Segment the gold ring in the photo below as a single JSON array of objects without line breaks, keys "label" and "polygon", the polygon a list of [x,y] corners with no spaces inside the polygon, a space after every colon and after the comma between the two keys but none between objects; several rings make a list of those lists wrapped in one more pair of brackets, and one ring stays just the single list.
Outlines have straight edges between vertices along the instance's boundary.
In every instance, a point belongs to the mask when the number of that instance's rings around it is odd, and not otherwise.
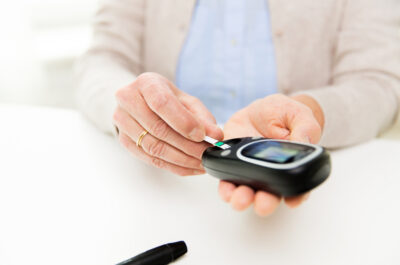
[{"label": "gold ring", "polygon": [[141,148],[141,144],[142,140],[144,137],[147,133],[148,133],[145,129],[140,135],[137,142],[136,143],[137,147]]}]

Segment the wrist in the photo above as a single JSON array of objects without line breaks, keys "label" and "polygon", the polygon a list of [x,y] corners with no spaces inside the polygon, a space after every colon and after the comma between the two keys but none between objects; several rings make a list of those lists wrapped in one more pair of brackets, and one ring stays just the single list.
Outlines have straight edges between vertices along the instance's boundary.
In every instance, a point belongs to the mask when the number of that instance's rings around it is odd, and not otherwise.
[{"label": "wrist", "polygon": [[324,114],[322,109],[318,102],[312,97],[307,95],[301,94],[300,95],[296,95],[291,97],[293,99],[309,107],[312,111],[315,118],[319,124],[321,128],[321,130],[323,130],[325,122]]}]

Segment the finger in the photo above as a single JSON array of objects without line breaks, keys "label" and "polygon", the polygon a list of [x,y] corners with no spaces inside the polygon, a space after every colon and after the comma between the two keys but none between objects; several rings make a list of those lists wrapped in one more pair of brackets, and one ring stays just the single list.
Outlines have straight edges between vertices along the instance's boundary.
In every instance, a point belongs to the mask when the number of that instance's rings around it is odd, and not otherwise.
[{"label": "finger", "polygon": [[[144,151],[152,157],[156,157],[179,166],[196,169],[204,169],[202,165],[200,160],[186,154],[165,142],[156,138],[150,134],[146,134],[142,139],[141,145]],[[117,117],[115,122],[119,129],[131,138],[136,143],[140,134],[144,131],[143,127],[138,124],[126,111],[117,108],[116,112],[118,113]]]},{"label": "finger", "polygon": [[178,99],[178,98],[170,88],[168,83],[158,79],[145,79],[140,85],[138,90],[151,110],[155,113],[173,129],[183,136],[194,141],[199,142],[203,140],[205,135],[205,131],[204,127],[195,115],[192,114]]},{"label": "finger", "polygon": [[272,120],[267,121],[266,126],[265,124],[266,128],[263,132],[264,132],[264,137],[275,139],[288,139],[290,134],[290,132],[286,127],[282,126],[282,122],[275,119],[270,119]]},{"label": "finger", "polygon": [[241,211],[249,207],[253,201],[254,199],[254,192],[251,188],[247,186],[241,185],[234,190],[230,201],[234,209]]},{"label": "finger", "polygon": [[224,181],[221,181],[220,180],[218,189],[220,197],[226,202],[230,202],[232,195],[236,187],[233,183],[228,182]]},{"label": "finger", "polygon": [[235,114],[224,126],[224,140],[229,139],[241,137],[256,136],[262,136],[262,134],[252,125],[247,113],[245,109],[243,109],[235,113]]},{"label": "finger", "polygon": [[283,95],[273,95],[261,100],[257,100],[250,105],[252,114],[251,117],[251,121],[254,127],[259,131],[263,133],[266,138],[289,139],[295,141],[317,143],[321,136],[321,128],[318,122],[315,118],[312,110],[303,104],[298,102]]},{"label": "finger", "polygon": [[308,192],[299,196],[291,197],[287,197],[284,199],[286,204],[291,208],[295,208],[297,207],[303,202],[309,198],[310,194],[310,192]]},{"label": "finger", "polygon": [[291,132],[290,136],[290,140],[300,142],[317,144],[321,137],[321,128],[319,124],[312,114],[312,111],[304,110],[303,112],[295,116],[291,122],[288,125]]},{"label": "finger", "polygon": [[252,126],[257,129],[257,131],[261,132],[263,137],[275,139],[289,139],[290,132],[281,117],[281,105],[273,105],[278,103],[274,102],[276,101],[266,103],[262,100],[257,100],[251,104],[250,109],[252,114],[249,118]]},{"label": "finger", "polygon": [[180,92],[179,99],[187,109],[202,121],[205,127],[206,131],[206,135],[211,137],[215,139],[222,140],[224,136],[222,130],[216,123],[215,117],[211,113],[201,101],[197,98],[187,94],[183,92]]},{"label": "finger", "polygon": [[278,206],[280,202],[281,198],[275,195],[262,191],[257,191],[255,195],[254,204],[254,209],[257,215],[262,216],[267,216],[273,213]]},{"label": "finger", "polygon": [[153,157],[147,154],[141,149],[137,147],[135,142],[133,142],[131,138],[126,134],[121,132],[119,135],[119,140],[122,145],[126,148],[136,157],[140,159],[150,165],[170,171],[178,175],[183,176],[196,175],[203,174],[206,172],[203,170],[199,170],[178,166],[174,164],[165,161],[159,158]]},{"label": "finger", "polygon": [[[128,87],[118,91],[116,96],[122,108],[128,112],[142,127],[155,137],[168,143],[187,154],[201,160],[202,153],[209,146],[204,143],[196,143],[184,137],[171,128],[171,127],[150,109],[137,89],[132,89]],[[116,111],[115,115],[119,115]],[[115,121],[118,117],[114,117]]]}]

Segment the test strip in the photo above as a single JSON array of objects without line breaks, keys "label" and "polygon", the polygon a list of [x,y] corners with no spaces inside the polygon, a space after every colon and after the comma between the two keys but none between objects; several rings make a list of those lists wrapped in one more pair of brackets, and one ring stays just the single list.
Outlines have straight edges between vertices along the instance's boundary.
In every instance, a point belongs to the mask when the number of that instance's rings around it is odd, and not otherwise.
[{"label": "test strip", "polygon": [[204,141],[205,141],[209,143],[222,149],[227,149],[231,147],[230,145],[226,144],[223,142],[217,140],[208,136],[205,136]]}]

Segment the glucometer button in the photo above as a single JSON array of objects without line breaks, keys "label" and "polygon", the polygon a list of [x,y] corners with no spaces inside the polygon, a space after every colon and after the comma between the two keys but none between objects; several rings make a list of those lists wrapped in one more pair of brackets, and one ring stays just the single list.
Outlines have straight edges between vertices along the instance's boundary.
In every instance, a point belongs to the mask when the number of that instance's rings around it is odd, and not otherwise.
[{"label": "glucometer button", "polygon": [[227,149],[229,150],[225,150],[220,153],[220,155],[224,157],[229,155],[231,152],[231,150]]}]

